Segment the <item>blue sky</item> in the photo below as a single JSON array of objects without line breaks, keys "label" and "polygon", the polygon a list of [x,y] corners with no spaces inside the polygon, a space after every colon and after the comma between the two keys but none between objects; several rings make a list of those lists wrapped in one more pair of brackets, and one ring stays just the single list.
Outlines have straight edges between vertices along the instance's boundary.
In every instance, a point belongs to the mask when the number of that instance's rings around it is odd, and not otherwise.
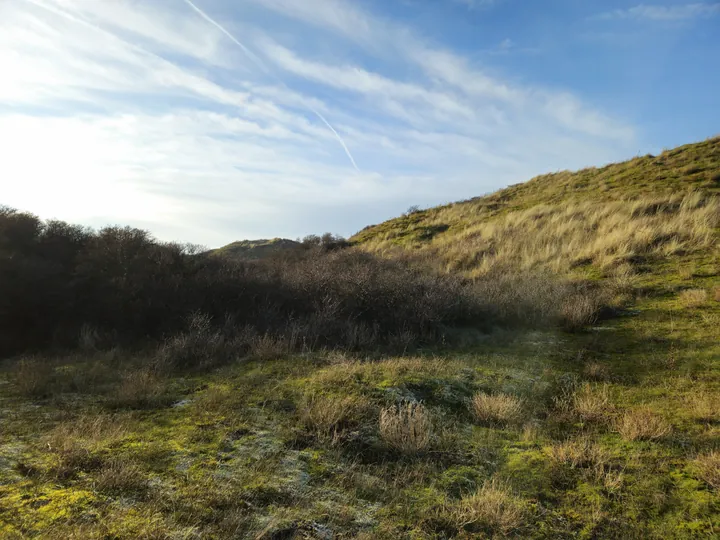
[{"label": "blue sky", "polygon": [[292,237],[328,231],[349,235],[365,226],[397,215],[411,205],[429,206],[477,196],[545,172],[607,163],[718,135],[720,128],[720,2],[658,0],[654,2],[577,0],[195,0],[0,0],[0,203],[85,225],[128,224],[150,230],[159,238],[217,246],[240,238]]}]

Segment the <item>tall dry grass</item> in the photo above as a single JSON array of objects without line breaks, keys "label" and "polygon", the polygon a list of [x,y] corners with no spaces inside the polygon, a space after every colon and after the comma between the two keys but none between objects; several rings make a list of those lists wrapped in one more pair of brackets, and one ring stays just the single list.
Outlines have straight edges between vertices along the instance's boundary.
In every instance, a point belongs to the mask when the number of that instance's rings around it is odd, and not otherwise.
[{"label": "tall dry grass", "polygon": [[379,427],[381,436],[388,446],[403,453],[410,454],[419,452],[427,448],[431,442],[432,430],[432,423],[429,412],[420,402],[410,402],[404,404],[382,409],[379,420]]},{"label": "tall dry grass", "polygon": [[[714,228],[720,224],[720,198],[698,192],[654,198],[646,196],[632,200],[618,201],[565,201],[561,204],[539,204],[525,209],[502,213],[486,209],[482,201],[456,204],[434,210],[421,225],[426,228],[449,226],[448,231],[435,235],[430,242],[411,244],[406,247],[418,247],[443,261],[446,270],[460,272],[472,277],[480,277],[498,268],[519,272],[546,269],[561,273],[586,264],[592,264],[608,269],[630,264],[644,257],[656,255],[664,256],[714,247],[715,237]],[[388,251],[397,245],[397,231],[389,228],[362,244],[370,251]],[[622,284],[632,280],[628,266],[617,278]]]}]

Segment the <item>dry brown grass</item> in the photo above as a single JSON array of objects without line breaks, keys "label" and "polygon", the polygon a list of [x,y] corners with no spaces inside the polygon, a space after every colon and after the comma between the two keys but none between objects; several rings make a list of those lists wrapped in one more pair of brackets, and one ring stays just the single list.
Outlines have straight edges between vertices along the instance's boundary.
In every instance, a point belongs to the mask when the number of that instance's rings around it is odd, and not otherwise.
[{"label": "dry brown grass", "polygon": [[305,396],[298,409],[300,418],[304,425],[320,436],[333,436],[345,426],[359,422],[366,414],[369,409],[369,403],[365,400],[355,396],[334,396],[313,394],[315,395]]},{"label": "dry brown grass", "polygon": [[101,492],[113,495],[140,495],[147,491],[149,485],[145,472],[135,463],[129,460],[121,458],[113,458],[103,464],[96,477],[94,484],[96,489]]},{"label": "dry brown grass", "polygon": [[574,394],[572,402],[574,413],[582,420],[588,422],[600,422],[608,419],[613,410],[611,399],[609,386],[605,384],[598,386],[586,383]]},{"label": "dry brown grass", "polygon": [[523,419],[524,404],[523,400],[512,395],[506,394],[499,394],[493,395],[482,393],[477,393],[472,399],[469,406],[471,412],[477,421],[484,423],[495,424],[513,424],[519,422]]},{"label": "dry brown grass", "polygon": [[690,396],[689,401],[690,408],[695,418],[702,421],[711,422],[720,419],[720,394],[716,392],[706,391],[697,391]]},{"label": "dry brown grass", "polygon": [[120,383],[108,400],[109,406],[120,408],[149,408],[158,407],[167,404],[170,400],[167,394],[167,381],[148,369],[139,369],[123,374]]},{"label": "dry brown grass", "polygon": [[671,433],[672,427],[664,417],[648,408],[641,408],[627,411],[616,421],[615,429],[622,437],[628,440],[656,440],[664,438]]},{"label": "dry brown grass", "polygon": [[526,508],[522,501],[516,497],[508,486],[496,480],[486,482],[474,495],[463,498],[453,510],[452,515],[455,524],[460,528],[470,527],[484,529],[503,535],[508,535],[523,525],[527,512]]},{"label": "dry brown grass", "polygon": [[595,468],[603,469],[609,458],[608,454],[603,448],[586,437],[568,440],[548,447],[546,453],[552,466],[567,466],[571,468]]},{"label": "dry brown grass", "polygon": [[576,389],[568,389],[554,399],[555,407],[561,418],[566,418],[579,419],[585,422],[603,422],[609,420],[614,412],[614,407],[611,402],[610,389],[609,385],[605,384],[599,385],[586,383]]},{"label": "dry brown grass", "polygon": [[611,379],[611,375],[609,367],[605,364],[597,362],[590,362],[584,366],[583,371],[583,375],[588,379],[594,381],[601,381],[599,382],[608,381]]},{"label": "dry brown grass", "polygon": [[49,396],[56,390],[54,374],[55,368],[49,360],[33,357],[26,357],[19,360],[14,367],[12,378],[19,393],[24,396],[31,397],[40,398]]},{"label": "dry brown grass", "polygon": [[711,487],[717,490],[720,490],[720,451],[715,450],[708,453],[699,455],[694,461],[694,464],[698,471],[698,476]]},{"label": "dry brown grass", "polygon": [[[720,213],[720,198],[696,192],[657,198],[647,196],[630,201],[578,201],[556,205],[536,204],[526,209],[503,213],[488,211],[483,200],[451,205],[429,211],[420,226],[451,225],[450,229],[422,245],[422,249],[443,260],[447,270],[463,272],[471,277],[484,275],[496,268],[511,268],[517,271],[527,271],[544,268],[557,272],[567,271],[578,265],[592,263],[607,269],[622,268],[637,257],[698,251],[713,246]],[[398,235],[392,228],[387,227],[362,245],[370,251],[390,251],[395,245]],[[629,271],[617,278],[626,288],[632,279]]]},{"label": "dry brown grass", "polygon": [[708,298],[708,294],[706,290],[702,289],[689,289],[683,291],[678,295],[678,299],[683,306],[690,308],[700,307],[706,303]]},{"label": "dry brown grass", "polygon": [[56,475],[61,478],[69,478],[80,472],[94,470],[102,466],[103,461],[98,452],[102,447],[119,441],[127,434],[127,424],[123,419],[115,416],[99,415],[97,416],[84,416],[59,424],[45,437],[44,442],[46,449],[55,455],[57,460],[53,468]]},{"label": "dry brown grass", "polygon": [[420,452],[429,446],[432,436],[432,423],[429,412],[421,403],[412,402],[382,409],[379,420],[379,427],[381,436],[388,446],[401,452],[409,454]]},{"label": "dry brown grass", "polygon": [[720,286],[716,287],[714,287],[713,292],[713,297],[716,302],[720,302]]}]

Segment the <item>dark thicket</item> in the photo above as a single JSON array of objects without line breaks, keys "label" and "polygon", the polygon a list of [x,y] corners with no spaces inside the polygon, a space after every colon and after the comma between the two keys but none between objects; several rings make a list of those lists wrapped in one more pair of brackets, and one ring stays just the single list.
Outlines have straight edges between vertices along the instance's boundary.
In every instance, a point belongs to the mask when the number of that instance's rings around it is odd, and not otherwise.
[{"label": "dark thicket", "polygon": [[202,313],[218,325],[226,321],[257,334],[283,337],[290,333],[307,345],[358,348],[382,345],[398,340],[416,343],[437,338],[445,325],[467,323],[480,317],[479,309],[467,284],[453,277],[432,275],[399,262],[384,260],[346,247],[344,241],[331,235],[306,239],[306,244],[320,249],[307,249],[302,256],[243,262],[204,255],[187,246],[156,241],[146,232],[132,228],[108,227],[97,232],[57,221],[44,222],[32,215],[0,207],[0,355],[51,347],[76,345],[82,328],[88,325],[101,335],[112,336],[115,343],[133,346],[172,335],[185,329],[189,315]]}]

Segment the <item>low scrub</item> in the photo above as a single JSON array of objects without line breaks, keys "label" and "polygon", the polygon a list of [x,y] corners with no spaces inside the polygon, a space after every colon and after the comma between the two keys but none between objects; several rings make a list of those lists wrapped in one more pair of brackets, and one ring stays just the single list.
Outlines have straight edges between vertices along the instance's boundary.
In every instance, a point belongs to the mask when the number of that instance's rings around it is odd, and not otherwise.
[{"label": "low scrub", "polygon": [[426,408],[421,403],[412,402],[380,410],[379,427],[381,437],[389,447],[406,454],[413,454],[426,449],[430,444],[433,430],[430,415]]}]

